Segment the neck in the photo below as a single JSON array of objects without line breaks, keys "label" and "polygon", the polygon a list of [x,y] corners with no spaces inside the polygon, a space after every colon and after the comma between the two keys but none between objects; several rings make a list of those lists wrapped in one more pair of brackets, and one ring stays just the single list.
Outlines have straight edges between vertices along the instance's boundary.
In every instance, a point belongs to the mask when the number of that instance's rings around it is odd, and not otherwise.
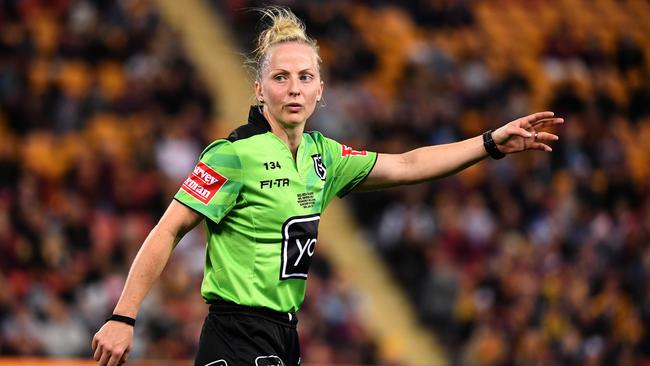
[{"label": "neck", "polygon": [[303,132],[305,123],[294,125],[285,124],[281,122],[276,120],[264,108],[263,114],[269,123],[271,127],[272,132],[282,140],[288,147],[292,153],[293,156],[296,157],[297,150],[301,142]]}]

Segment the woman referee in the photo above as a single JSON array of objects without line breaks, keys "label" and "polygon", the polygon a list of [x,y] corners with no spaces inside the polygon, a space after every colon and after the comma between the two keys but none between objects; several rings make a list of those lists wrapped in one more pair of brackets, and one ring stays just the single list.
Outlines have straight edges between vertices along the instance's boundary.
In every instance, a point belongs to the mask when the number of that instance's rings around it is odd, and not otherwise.
[{"label": "woman referee", "polygon": [[186,232],[203,221],[207,228],[206,265],[200,294],[211,307],[201,334],[195,365],[299,365],[300,357],[296,314],[303,302],[310,261],[316,248],[320,214],[335,195],[342,196],[353,190],[369,190],[417,183],[453,174],[489,156],[498,160],[508,154],[528,150],[552,151],[547,144],[559,138],[541,129],[564,123],[551,112],[536,113],[510,122],[499,128],[460,142],[424,147],[401,154],[381,154],[347,147],[316,132],[304,132],[305,124],[321,98],[324,85],[320,75],[320,59],[316,42],[306,35],[304,25],[289,9],[270,7],[262,10],[263,20],[268,20],[268,25],[259,36],[254,62],[256,67],[255,93],[259,104],[251,107],[247,124],[236,129],[228,138],[216,140],[203,151],[198,163],[185,181],[159,222],[146,239],[132,264],[124,289],[113,314],[95,335],[92,342],[94,358],[101,365],[115,365],[126,362],[132,343],[135,320],[140,304],[162,271],[176,245]]}]

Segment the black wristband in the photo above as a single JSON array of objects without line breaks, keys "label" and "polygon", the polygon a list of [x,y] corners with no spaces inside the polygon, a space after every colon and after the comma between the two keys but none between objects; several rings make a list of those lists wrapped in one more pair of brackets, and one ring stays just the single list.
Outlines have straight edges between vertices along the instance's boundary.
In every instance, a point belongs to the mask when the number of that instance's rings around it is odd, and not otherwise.
[{"label": "black wristband", "polygon": [[112,321],[116,321],[121,322],[127,324],[131,326],[135,326],[135,324],[136,320],[133,318],[116,314],[112,314],[109,318],[107,318],[105,322]]},{"label": "black wristband", "polygon": [[500,151],[499,151],[496,144],[492,138],[492,134],[494,129],[484,132],[483,135],[483,141],[484,147],[490,157],[496,160],[502,159],[506,155]]}]

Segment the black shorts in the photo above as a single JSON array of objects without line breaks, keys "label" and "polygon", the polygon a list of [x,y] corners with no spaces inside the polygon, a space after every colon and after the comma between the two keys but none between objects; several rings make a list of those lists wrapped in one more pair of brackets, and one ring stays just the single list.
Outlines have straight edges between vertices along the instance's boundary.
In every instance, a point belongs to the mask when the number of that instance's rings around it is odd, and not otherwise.
[{"label": "black shorts", "polygon": [[297,320],[295,314],[275,312],[269,309],[243,306],[220,300],[211,302],[209,313],[204,323],[201,334],[197,354],[195,361],[195,366],[296,366],[300,364],[300,352],[298,336],[296,328]]}]

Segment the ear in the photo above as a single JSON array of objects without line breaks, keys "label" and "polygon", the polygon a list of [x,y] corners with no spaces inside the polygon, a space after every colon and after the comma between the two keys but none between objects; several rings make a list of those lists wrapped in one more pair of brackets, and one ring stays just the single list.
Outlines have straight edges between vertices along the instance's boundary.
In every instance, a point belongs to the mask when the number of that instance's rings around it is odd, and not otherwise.
[{"label": "ear", "polygon": [[255,81],[255,86],[254,84],[255,91],[255,95],[257,102],[262,103],[264,99],[264,98],[261,85],[259,82],[260,81]]},{"label": "ear", "polygon": [[320,89],[317,95],[317,100],[322,100],[322,96],[324,89],[324,83],[321,79],[320,84]]}]

